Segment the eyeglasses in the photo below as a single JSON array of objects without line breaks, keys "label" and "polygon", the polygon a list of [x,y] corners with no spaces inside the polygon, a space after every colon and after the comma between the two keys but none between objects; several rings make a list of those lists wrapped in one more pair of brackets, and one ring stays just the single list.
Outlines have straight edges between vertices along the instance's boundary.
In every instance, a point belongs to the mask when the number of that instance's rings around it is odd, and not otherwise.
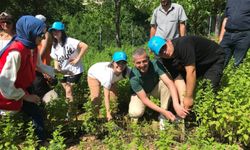
[{"label": "eyeglasses", "polygon": [[45,38],[45,33],[43,33],[38,36],[43,39]]}]

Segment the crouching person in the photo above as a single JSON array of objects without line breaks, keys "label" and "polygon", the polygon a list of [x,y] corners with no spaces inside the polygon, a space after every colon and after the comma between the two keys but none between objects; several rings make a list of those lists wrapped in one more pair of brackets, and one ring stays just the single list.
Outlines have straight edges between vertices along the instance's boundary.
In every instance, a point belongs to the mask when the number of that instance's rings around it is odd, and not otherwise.
[{"label": "crouching person", "polygon": [[38,138],[41,142],[45,142],[44,125],[42,114],[40,113],[38,105],[42,102],[38,95],[30,94],[28,91],[28,87],[31,85],[35,78],[35,74],[36,68],[46,73],[52,77],[55,77],[54,69],[48,66],[42,65],[38,58],[39,56],[37,52],[37,46],[41,41],[44,37],[44,33],[46,32],[46,27],[45,23],[38,19],[32,16],[23,16],[17,21],[16,26],[16,34],[17,34],[15,38],[8,47],[1,51],[0,60],[0,109],[5,110],[22,111],[26,114],[32,118],[35,128],[35,132]]},{"label": "crouching person", "polygon": [[[156,60],[150,61],[148,56],[146,52],[143,48],[139,48],[133,52],[133,60],[134,66],[131,71],[130,76],[130,82],[133,93],[130,100],[129,109],[129,113],[130,117],[134,118],[138,118],[143,115],[145,110],[145,105],[163,115],[166,118],[172,121],[176,119],[175,115],[171,112],[167,110],[169,102],[170,96],[172,97],[174,109],[179,117],[183,118],[187,115],[188,111],[181,106],[179,102],[176,88],[172,80],[168,76],[165,69],[161,63]],[[158,106],[149,99],[150,95],[156,98],[160,99],[161,107]]]},{"label": "crouching person", "polygon": [[127,66],[127,56],[125,52],[119,51],[113,54],[112,62],[100,62],[93,65],[92,65],[88,71],[88,84],[90,91],[90,97],[93,104],[96,108],[98,114],[101,103],[101,86],[103,87],[104,93],[104,97],[106,112],[106,117],[108,121],[112,119],[112,118],[110,107],[110,100],[113,99],[113,100],[117,98],[117,95],[115,83],[124,78],[129,74],[130,70]]}]

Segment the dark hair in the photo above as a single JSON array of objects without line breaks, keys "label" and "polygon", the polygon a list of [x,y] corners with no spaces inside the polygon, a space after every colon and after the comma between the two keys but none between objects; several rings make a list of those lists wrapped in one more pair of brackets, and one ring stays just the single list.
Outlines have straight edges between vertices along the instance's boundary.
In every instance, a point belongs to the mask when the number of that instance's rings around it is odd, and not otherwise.
[{"label": "dark hair", "polygon": [[146,54],[148,59],[149,59],[149,57],[145,49],[143,48],[137,48],[137,49],[133,51],[132,55],[133,59],[133,61],[136,56],[140,56]]},{"label": "dark hair", "polygon": [[[126,75],[128,71],[128,66],[126,66],[124,70],[122,72],[122,77],[125,78],[126,78]],[[113,68],[113,65],[114,61],[110,62],[110,64],[108,66],[108,67]]]},{"label": "dark hair", "polygon": [[126,78],[126,75],[128,71],[128,66],[126,66],[124,70],[122,72],[122,77],[125,78]]},{"label": "dark hair", "polygon": [[4,23],[2,22],[9,24],[13,23],[14,21],[13,22],[14,18],[13,20],[12,14],[11,16],[10,14],[6,12],[2,12],[0,15],[0,23]]},{"label": "dark hair", "polygon": [[[64,30],[61,30],[62,34],[62,38],[61,36],[62,40],[62,46],[64,46],[66,42],[67,36]],[[53,48],[56,48],[56,46],[58,43],[57,39],[53,37]]]}]

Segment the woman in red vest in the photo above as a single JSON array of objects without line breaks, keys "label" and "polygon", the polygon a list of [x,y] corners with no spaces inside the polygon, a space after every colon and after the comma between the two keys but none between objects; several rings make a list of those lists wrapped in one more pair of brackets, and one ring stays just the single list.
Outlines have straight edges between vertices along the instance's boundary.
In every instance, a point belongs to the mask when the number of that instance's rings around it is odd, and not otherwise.
[{"label": "woman in red vest", "polygon": [[29,94],[28,88],[32,83],[35,78],[35,72],[36,68],[42,72],[44,72],[53,77],[54,75],[54,69],[51,67],[42,64],[40,59],[37,54],[37,46],[41,41],[44,37],[46,30],[46,26],[44,22],[32,16],[23,16],[17,21],[16,26],[16,36],[14,40],[3,52],[0,57],[0,109],[4,110],[8,110],[17,111],[22,110],[32,118],[35,126],[35,131],[40,141],[45,141],[43,119],[38,106],[41,101],[37,95]]}]

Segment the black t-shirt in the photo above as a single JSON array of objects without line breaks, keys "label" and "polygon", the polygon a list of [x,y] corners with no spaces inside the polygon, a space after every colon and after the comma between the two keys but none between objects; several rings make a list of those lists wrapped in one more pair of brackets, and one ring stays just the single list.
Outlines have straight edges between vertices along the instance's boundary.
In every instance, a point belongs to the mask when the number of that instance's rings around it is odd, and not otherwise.
[{"label": "black t-shirt", "polygon": [[174,45],[174,49],[173,58],[171,59],[163,59],[161,60],[165,66],[172,76],[173,78],[177,77],[178,73],[186,71],[185,70],[185,66],[191,65],[195,65],[196,67],[196,71],[198,76],[203,73],[215,62],[222,57],[220,56],[225,54],[222,48],[216,43],[215,42],[202,37],[196,36],[185,36],[183,37],[178,38],[171,40]]}]

